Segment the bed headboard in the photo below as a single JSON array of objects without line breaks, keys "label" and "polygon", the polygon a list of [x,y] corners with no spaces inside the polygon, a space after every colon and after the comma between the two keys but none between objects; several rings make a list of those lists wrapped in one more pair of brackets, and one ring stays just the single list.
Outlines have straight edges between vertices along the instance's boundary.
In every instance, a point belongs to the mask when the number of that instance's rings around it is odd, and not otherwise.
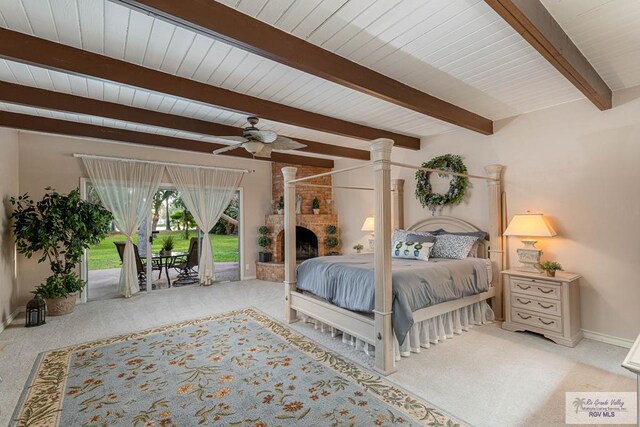
[{"label": "bed headboard", "polygon": [[[434,216],[417,223],[411,226],[408,230],[419,231],[434,231],[439,229],[443,229],[449,232],[465,232],[484,231],[468,222],[454,217],[446,216]],[[489,240],[484,240],[479,242],[477,253],[477,258],[489,258]]]}]

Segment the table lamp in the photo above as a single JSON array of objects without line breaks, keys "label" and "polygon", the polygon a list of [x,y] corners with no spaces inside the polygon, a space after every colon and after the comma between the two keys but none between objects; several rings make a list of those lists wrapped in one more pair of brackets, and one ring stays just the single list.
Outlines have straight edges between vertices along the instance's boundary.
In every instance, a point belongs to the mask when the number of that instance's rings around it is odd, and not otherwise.
[{"label": "table lamp", "polygon": [[518,269],[519,271],[539,273],[538,265],[542,251],[535,247],[536,242],[535,237],[554,237],[556,233],[551,226],[547,223],[542,214],[528,214],[522,214],[514,215],[503,235],[506,236],[514,236],[525,237],[522,241],[525,247],[517,249],[518,256],[521,265]]},{"label": "table lamp", "polygon": [[362,226],[361,231],[365,231],[370,232],[370,236],[369,241],[370,250],[373,251],[374,249],[374,232],[375,228],[374,227],[375,223],[374,221],[374,217],[367,217],[364,222]]}]

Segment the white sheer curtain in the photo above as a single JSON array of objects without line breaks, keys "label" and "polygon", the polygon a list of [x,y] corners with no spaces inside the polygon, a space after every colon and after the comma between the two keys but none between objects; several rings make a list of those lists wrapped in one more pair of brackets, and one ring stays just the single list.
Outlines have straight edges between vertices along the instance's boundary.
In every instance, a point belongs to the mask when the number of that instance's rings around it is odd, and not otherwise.
[{"label": "white sheer curtain", "polygon": [[211,242],[208,237],[208,233],[218,221],[237,190],[245,171],[219,169],[192,168],[176,166],[167,166],[168,171],[187,208],[191,213],[197,225],[206,234],[202,244],[199,265],[199,279],[201,284],[210,285],[215,281],[215,269]]},{"label": "white sheer curtain", "polygon": [[158,190],[163,174],[165,166],[160,164],[103,159],[83,157],[83,161],[88,172],[92,183],[105,207],[113,214],[115,226],[128,237],[125,246],[118,290],[123,295],[128,298],[139,291],[137,269],[132,237],[147,214],[150,210],[153,197]]}]

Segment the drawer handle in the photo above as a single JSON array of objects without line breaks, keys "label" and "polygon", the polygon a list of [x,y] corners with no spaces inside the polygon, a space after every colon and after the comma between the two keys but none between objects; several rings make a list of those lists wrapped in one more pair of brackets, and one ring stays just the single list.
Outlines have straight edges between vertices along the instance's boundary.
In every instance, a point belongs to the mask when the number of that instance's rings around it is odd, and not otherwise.
[{"label": "drawer handle", "polygon": [[538,301],[538,305],[544,309],[548,309],[553,307],[553,304],[548,304],[550,305],[546,306],[543,304],[539,302]]},{"label": "drawer handle", "polygon": [[545,293],[543,294],[548,294],[553,292],[555,290],[551,289],[545,291],[544,289],[538,288],[540,292]]},{"label": "drawer handle", "polygon": [[523,286],[519,284],[517,285],[520,289],[525,290],[527,290],[531,288],[531,286],[529,286],[523,287]]},{"label": "drawer handle", "polygon": [[532,302],[530,301],[532,300],[524,301],[520,299],[520,298],[516,298],[516,300],[520,303],[524,305],[526,305]]},{"label": "drawer handle", "polygon": [[545,322],[543,319],[539,318],[537,319],[542,323],[546,325],[550,325],[555,323],[555,321],[553,321]]},{"label": "drawer handle", "polygon": [[518,316],[523,319],[526,320],[530,319],[533,316],[526,316],[526,317],[519,313],[518,312]]}]

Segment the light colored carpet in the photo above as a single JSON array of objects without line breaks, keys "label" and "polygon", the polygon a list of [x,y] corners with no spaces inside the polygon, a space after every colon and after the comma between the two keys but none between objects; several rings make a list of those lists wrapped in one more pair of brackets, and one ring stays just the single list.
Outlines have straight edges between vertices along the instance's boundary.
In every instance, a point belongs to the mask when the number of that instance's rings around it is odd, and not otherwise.
[{"label": "light colored carpet", "polygon": [[[619,366],[628,350],[585,339],[574,349],[562,347],[533,334],[507,332],[495,324],[480,327],[401,361],[398,372],[387,378],[472,425],[485,426],[564,426],[564,392],[569,391],[635,391],[635,378]],[[74,314],[59,318],[48,318],[47,325],[31,329],[22,328],[23,319],[18,319],[0,335],[0,375],[4,380],[0,385],[0,425],[7,425],[38,353],[57,348],[231,310],[253,306],[277,318],[282,318],[282,284],[250,280],[220,284],[210,287],[186,287],[159,291],[131,298],[96,301],[78,306]],[[295,323],[292,328],[360,363],[371,366],[372,360],[365,355],[304,323]]]}]

